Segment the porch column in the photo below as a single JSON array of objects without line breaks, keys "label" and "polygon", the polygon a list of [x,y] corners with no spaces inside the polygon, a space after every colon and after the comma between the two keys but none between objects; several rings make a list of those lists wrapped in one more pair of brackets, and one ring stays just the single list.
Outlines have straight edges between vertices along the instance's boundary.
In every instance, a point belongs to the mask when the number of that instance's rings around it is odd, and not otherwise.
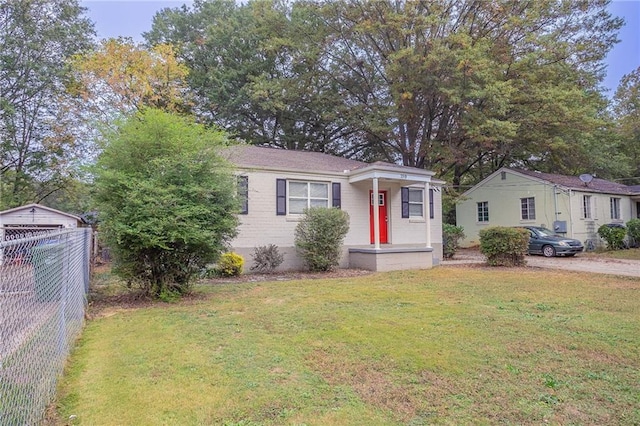
[{"label": "porch column", "polygon": [[374,247],[376,250],[380,249],[380,230],[379,226],[380,222],[379,211],[379,182],[377,177],[373,177],[373,190],[372,197],[373,195],[372,205],[373,209],[374,243]]},{"label": "porch column", "polygon": [[426,205],[425,211],[426,233],[426,248],[432,248],[431,235],[431,220],[430,191],[430,183],[425,181],[424,187],[424,191],[425,207]]}]

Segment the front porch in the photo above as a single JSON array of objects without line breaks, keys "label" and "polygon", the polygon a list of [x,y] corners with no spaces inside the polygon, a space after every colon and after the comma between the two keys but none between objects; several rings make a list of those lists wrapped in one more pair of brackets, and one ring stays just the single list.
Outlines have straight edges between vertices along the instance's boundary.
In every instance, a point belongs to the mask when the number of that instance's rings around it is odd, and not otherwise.
[{"label": "front porch", "polygon": [[349,268],[362,269],[380,272],[413,269],[428,269],[434,266],[433,251],[433,247],[420,246],[422,247],[404,245],[396,246],[387,246],[379,248],[372,246],[354,247],[348,248],[349,264]]}]

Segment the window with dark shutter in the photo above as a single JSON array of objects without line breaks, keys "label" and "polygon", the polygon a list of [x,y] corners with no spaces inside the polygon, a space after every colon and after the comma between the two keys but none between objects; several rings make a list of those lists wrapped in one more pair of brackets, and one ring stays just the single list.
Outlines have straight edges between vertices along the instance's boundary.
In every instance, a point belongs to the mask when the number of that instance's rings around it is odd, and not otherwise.
[{"label": "window with dark shutter", "polygon": [[333,184],[332,182],[332,207],[340,209],[341,207],[341,185],[338,181],[338,183],[334,182]]},{"label": "window with dark shutter", "polygon": [[276,215],[286,215],[286,179],[276,179]]},{"label": "window with dark shutter", "polygon": [[407,187],[402,187],[401,190],[401,196],[402,214],[402,218],[409,218],[409,188]]},{"label": "window with dark shutter", "polygon": [[240,201],[240,214],[248,214],[248,176],[237,176],[237,190],[238,198]]}]

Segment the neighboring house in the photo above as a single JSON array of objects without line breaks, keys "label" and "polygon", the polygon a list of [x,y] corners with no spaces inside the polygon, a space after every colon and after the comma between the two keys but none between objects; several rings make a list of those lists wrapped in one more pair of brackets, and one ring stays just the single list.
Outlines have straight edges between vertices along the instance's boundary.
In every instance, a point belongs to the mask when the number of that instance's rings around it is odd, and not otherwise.
[{"label": "neighboring house", "polygon": [[508,226],[529,225],[544,226],[560,234],[583,241],[592,240],[596,245],[600,241],[596,231],[601,225],[611,223],[623,224],[632,218],[638,217],[640,206],[640,192],[625,185],[593,177],[589,175],[569,176],[506,168],[501,168],[464,193],[456,206],[457,225],[463,227],[466,237],[460,244],[464,247],[479,245],[479,230],[492,226]]},{"label": "neighboring house", "polygon": [[[51,230],[63,228],[75,228],[82,225],[83,221],[80,217],[37,204],[29,204],[0,212],[0,243],[4,241],[30,237]],[[2,248],[0,251],[0,265],[5,261],[6,249]]]},{"label": "neighboring house", "polygon": [[0,242],[10,237],[25,235],[39,230],[43,230],[65,228],[74,228],[82,225],[83,221],[80,217],[51,208],[37,204],[29,204],[0,212]]},{"label": "neighboring house", "polygon": [[[442,259],[441,181],[434,179],[434,172],[382,162],[366,163],[315,152],[307,152],[241,145],[232,147],[223,155],[236,167],[239,192],[244,199],[238,235],[232,243],[233,250],[245,257],[247,269],[252,265],[252,255],[256,247],[275,244],[286,258],[280,269],[303,269],[304,265],[296,252],[294,244],[294,231],[306,207],[336,207],[346,211],[350,218],[350,228],[345,240],[340,266],[380,271],[391,270],[430,268]],[[374,199],[378,201],[376,209],[373,205]]]}]

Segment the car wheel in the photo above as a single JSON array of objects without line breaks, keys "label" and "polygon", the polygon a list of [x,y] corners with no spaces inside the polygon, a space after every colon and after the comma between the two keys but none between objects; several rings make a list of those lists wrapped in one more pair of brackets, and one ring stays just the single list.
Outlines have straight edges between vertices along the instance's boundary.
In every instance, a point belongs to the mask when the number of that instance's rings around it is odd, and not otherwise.
[{"label": "car wheel", "polygon": [[553,246],[547,245],[543,247],[542,252],[545,257],[554,257],[556,254],[556,252]]}]

